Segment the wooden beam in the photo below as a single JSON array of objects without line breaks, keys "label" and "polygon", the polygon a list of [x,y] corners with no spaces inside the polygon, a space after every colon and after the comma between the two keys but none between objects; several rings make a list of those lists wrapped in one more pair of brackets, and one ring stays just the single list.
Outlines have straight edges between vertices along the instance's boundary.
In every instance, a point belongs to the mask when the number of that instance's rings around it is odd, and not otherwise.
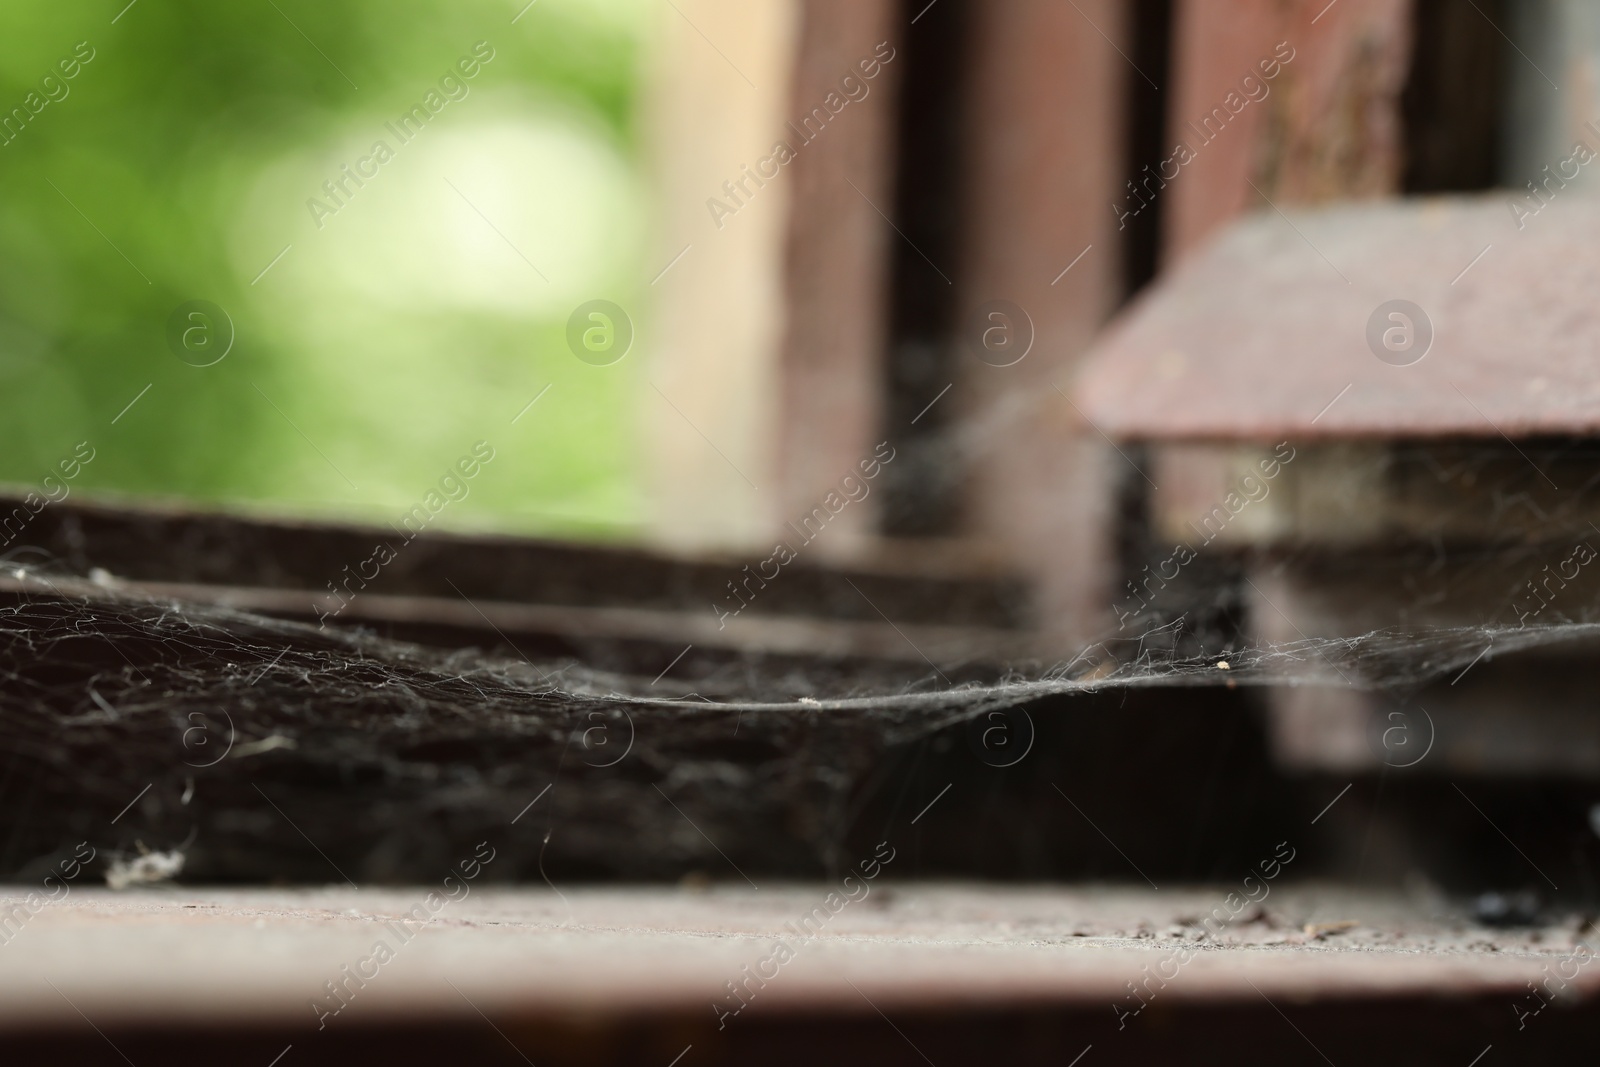
[{"label": "wooden beam", "polygon": [[1412,0],[1294,0],[1175,0],[1174,89],[1168,129],[1174,152],[1184,144],[1194,156],[1188,163],[1178,157],[1152,188],[1167,201],[1165,255],[1170,263],[1193,249],[1221,224],[1244,212],[1339,199],[1388,196],[1397,192],[1403,161],[1401,98],[1410,61]]},{"label": "wooden beam", "polygon": [[[786,139],[798,152],[779,180],[790,183],[790,206],[784,257],[785,321],[779,372],[781,408],[775,428],[778,473],[773,497],[775,522],[792,521],[809,512],[848,475],[860,476],[858,464],[884,436],[883,404],[888,242],[898,239],[879,211],[892,214],[896,105],[903,62],[899,5],[891,0],[807,0],[803,5]],[[866,506],[846,508],[817,545],[818,553],[836,558],[855,555],[877,530],[876,500]]]},{"label": "wooden beam", "polygon": [[[1063,397],[1079,357],[1116,305],[1120,270],[1115,220],[1108,208],[1122,183],[1124,86],[1130,76],[1124,6],[1109,0],[1064,4],[1049,0],[1004,0],[974,5],[970,109],[964,119],[968,147],[966,251],[957,285],[962,316],[960,374],[947,402],[962,412],[961,449],[969,464],[965,530],[1001,546],[1009,563],[1033,576],[1039,588],[1039,624],[1070,644],[1100,631],[1110,602],[1111,463],[1121,463]],[[1030,330],[1028,323],[978,317],[979,309],[997,299],[1017,306],[1031,322],[1032,348],[1018,364],[997,367],[1001,354],[979,359],[986,330]]]}]

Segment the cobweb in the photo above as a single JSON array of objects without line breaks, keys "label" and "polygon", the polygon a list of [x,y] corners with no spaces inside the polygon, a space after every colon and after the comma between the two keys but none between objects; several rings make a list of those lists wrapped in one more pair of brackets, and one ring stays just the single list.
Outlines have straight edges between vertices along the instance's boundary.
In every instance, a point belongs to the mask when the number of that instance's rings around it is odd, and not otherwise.
[{"label": "cobweb", "polygon": [[0,791],[10,815],[0,869],[24,879],[81,839],[114,842],[113,854],[158,847],[187,850],[186,877],[257,881],[405,881],[448,867],[461,842],[506,834],[524,843],[522,865],[502,865],[499,876],[547,879],[544,851],[554,837],[569,877],[672,877],[716,863],[720,842],[736,841],[745,867],[800,876],[835,866],[864,780],[887,750],[990,712],[1094,693],[1159,686],[1358,685],[1364,687],[1416,686],[1470,663],[1489,639],[1503,652],[1595,636],[1600,624],[1443,628],[1264,644],[1196,657],[1180,655],[1182,621],[1131,638],[1097,644],[1058,664],[1014,669],[985,681],[950,686],[936,670],[908,680],[813,677],[817,689],[798,699],[770,700],[774,687],[755,670],[725,673],[687,685],[602,671],[573,661],[532,662],[469,650],[446,652],[354,631],[329,630],[210,605],[159,599],[42,568],[11,568],[14,601],[0,610],[0,716],[6,724]]}]

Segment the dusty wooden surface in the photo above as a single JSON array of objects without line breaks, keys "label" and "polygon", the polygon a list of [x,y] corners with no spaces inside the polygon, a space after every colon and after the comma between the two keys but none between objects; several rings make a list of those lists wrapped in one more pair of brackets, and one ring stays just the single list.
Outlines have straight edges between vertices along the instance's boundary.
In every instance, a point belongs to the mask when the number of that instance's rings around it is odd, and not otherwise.
[{"label": "dusty wooden surface", "polygon": [[[1188,958],[1150,1000],[1167,1005],[1244,1002],[1295,1005],[1365,998],[1503,998],[1508,1019],[1542,975],[1557,971],[1590,932],[1578,919],[1516,932],[1490,930],[1450,916],[1442,904],[1318,887],[1281,887],[1213,937],[1196,938],[1194,924],[1238,886],[1180,891],[891,886],[883,879],[802,937],[789,930],[840,885],[766,885],[758,889],[477,890],[442,907],[403,944],[391,925],[438,886],[395,890],[154,889],[119,893],[85,886],[42,908],[0,944],[0,1030],[94,1024],[272,1025],[305,1030],[397,1021],[552,1014],[602,1017],[647,1011],[680,1012],[715,1023],[714,1003],[735,1006],[725,987],[787,942],[794,951],[727,1027],[789,1012],[886,1013],[933,1008],[980,1010],[1055,1005],[1103,1009],[1110,1033],[1117,1029],[1111,1004],[1138,1007],[1127,988],[1182,949]],[[345,965],[356,966],[380,940],[399,946],[338,1014],[322,1018],[312,1005]],[[1592,961],[1567,964],[1576,975],[1557,999],[1567,1005],[1592,999],[1600,979]],[[11,886],[3,896],[8,911],[29,887]]]}]

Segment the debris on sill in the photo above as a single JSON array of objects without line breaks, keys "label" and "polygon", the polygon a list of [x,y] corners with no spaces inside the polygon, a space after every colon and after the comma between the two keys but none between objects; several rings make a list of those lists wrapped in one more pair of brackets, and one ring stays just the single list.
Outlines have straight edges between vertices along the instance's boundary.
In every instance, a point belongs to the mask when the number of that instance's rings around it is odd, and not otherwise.
[{"label": "debris on sill", "polygon": [[182,848],[165,851],[150,851],[140,842],[136,842],[141,854],[131,859],[119,856],[112,859],[105,874],[107,884],[112,890],[120,891],[134,885],[150,885],[168,881],[177,876],[183,869],[185,856]]},{"label": "debris on sill", "polygon": [[1323,940],[1327,935],[1338,933],[1355,928],[1361,924],[1356,920],[1343,920],[1339,921],[1312,923],[1306,923],[1303,927],[1304,934],[1313,940]]}]

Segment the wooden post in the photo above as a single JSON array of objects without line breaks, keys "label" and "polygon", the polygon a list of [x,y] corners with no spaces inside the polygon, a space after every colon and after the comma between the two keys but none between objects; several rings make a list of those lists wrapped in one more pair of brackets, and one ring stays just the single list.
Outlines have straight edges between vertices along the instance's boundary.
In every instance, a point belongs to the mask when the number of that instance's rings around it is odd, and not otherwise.
[{"label": "wooden post", "polygon": [[1301,0],[1287,5],[1276,0],[1175,0],[1174,85],[1168,124],[1173,149],[1186,144],[1195,158],[1166,171],[1178,171],[1158,193],[1167,199],[1165,247],[1169,263],[1193,248],[1221,224],[1243,212],[1336,199],[1395,195],[1403,162],[1400,102],[1410,58],[1412,0]]},{"label": "wooden post", "polygon": [[1600,10],[1589,0],[1517,0],[1503,27],[1523,51],[1506,56],[1509,96],[1504,183],[1519,196],[1530,193],[1530,181],[1547,197],[1553,189],[1542,185],[1555,173],[1554,189],[1566,196],[1565,184],[1591,191],[1597,186],[1593,166],[1565,164],[1580,140],[1592,151],[1600,151],[1600,137],[1593,129],[1600,126]]},{"label": "wooden post", "polygon": [[[961,414],[959,454],[968,458],[965,530],[999,547],[1004,560],[1036,579],[1040,626],[1063,641],[1063,654],[1100,631],[1109,612],[1113,555],[1110,544],[1111,478],[1107,447],[1056,388],[1069,391],[1075,362],[1116,305],[1120,268],[1114,215],[1109,209],[1123,181],[1124,87],[1129,76],[1124,5],[1112,0],[995,0],[974,5],[970,104],[967,116],[966,254],[957,273],[962,345],[957,383],[947,399]],[[1003,367],[1004,353],[978,358],[986,330],[1028,330],[1027,323],[976,316],[990,301],[1008,301],[1031,319],[1032,348],[1020,362]]]},{"label": "wooden post", "polygon": [[[886,245],[893,234],[877,210],[892,211],[897,34],[892,0],[809,0],[751,5],[722,0],[682,0],[681,15],[669,11],[654,122],[665,239],[658,246],[661,264],[683,256],[655,286],[650,381],[642,398],[653,534],[678,550],[770,550],[785,521],[797,521],[816,507],[881,439]],[[835,558],[857,554],[876,529],[871,496],[844,509],[808,551]]]},{"label": "wooden post", "polygon": [[[898,239],[878,211],[892,213],[897,88],[903,63],[897,3],[887,0],[805,0],[793,81],[790,140],[799,152],[783,179],[792,184],[784,263],[785,322],[778,378],[782,401],[775,427],[778,453],[773,522],[798,521],[851,474],[884,436],[883,357],[887,324],[887,242]],[[845,508],[816,542],[818,554],[838,558],[856,554],[876,532],[876,497]],[[830,117],[813,141],[798,144],[818,123],[818,109]]]},{"label": "wooden post", "polygon": [[775,0],[753,5],[735,0],[678,0],[659,13],[661,33],[647,114],[660,233],[650,274],[663,271],[647,288],[650,307],[639,332],[640,357],[647,365],[639,399],[642,450],[652,538],[678,551],[748,550],[767,542],[775,497],[776,445],[772,429],[782,405],[778,369],[784,297],[784,243],[794,176],[784,171],[760,188],[745,174],[770,155],[789,115],[799,0]]}]

